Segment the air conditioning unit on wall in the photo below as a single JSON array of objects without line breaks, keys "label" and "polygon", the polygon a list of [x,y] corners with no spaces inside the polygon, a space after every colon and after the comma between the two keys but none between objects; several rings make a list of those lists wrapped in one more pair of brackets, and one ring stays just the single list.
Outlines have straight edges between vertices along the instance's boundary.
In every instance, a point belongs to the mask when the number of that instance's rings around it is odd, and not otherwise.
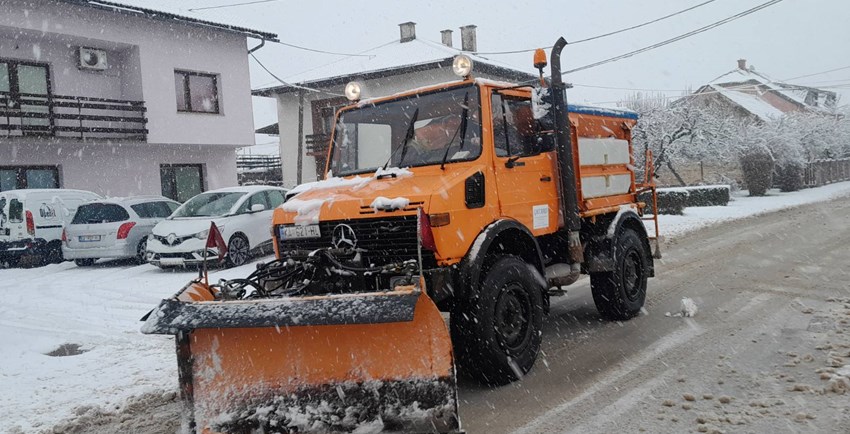
[{"label": "air conditioning unit on wall", "polygon": [[79,69],[98,70],[106,70],[108,66],[107,61],[107,55],[105,50],[85,47],[79,47]]}]

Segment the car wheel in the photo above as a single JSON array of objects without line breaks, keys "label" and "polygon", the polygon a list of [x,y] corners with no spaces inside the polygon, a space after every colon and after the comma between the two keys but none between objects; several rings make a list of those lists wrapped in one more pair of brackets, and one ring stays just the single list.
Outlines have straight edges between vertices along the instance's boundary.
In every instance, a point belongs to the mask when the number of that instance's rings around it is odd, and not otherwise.
[{"label": "car wheel", "polygon": [[591,273],[590,278],[592,295],[597,309],[602,317],[609,320],[627,320],[636,316],[644,305],[646,294],[649,263],[648,255],[639,235],[634,230],[626,229],[620,233],[615,242],[615,270],[611,272]]},{"label": "car wheel", "polygon": [[143,237],[140,241],[137,247],[136,258],[136,262],[139,264],[144,264],[147,262],[146,257],[147,252],[146,247],[147,241],[147,237]]},{"label": "car wheel", "polygon": [[243,265],[248,261],[250,250],[248,240],[244,235],[238,234],[232,236],[227,247],[227,255],[226,259],[228,267],[234,267]]},{"label": "car wheel", "polygon": [[93,265],[96,261],[96,259],[92,258],[87,258],[85,259],[75,259],[74,262],[78,267],[89,267]]},{"label": "car wheel", "polygon": [[501,385],[517,380],[530,371],[537,357],[542,339],[541,333],[544,310],[543,290],[531,275],[527,263],[515,256],[505,256],[496,260],[487,272],[478,289],[469,299],[458,304],[452,312],[450,321],[454,346],[462,374],[486,384]]}]

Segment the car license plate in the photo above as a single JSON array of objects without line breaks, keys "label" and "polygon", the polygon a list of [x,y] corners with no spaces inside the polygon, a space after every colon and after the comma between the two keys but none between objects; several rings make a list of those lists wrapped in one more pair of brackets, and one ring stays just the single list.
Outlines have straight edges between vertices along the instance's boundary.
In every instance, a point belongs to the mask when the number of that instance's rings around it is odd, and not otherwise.
[{"label": "car license plate", "polygon": [[79,241],[82,242],[96,242],[101,240],[101,235],[82,235],[84,236],[79,236]]},{"label": "car license plate", "polygon": [[288,239],[311,238],[318,238],[321,236],[319,226],[318,224],[314,224],[310,225],[300,225],[280,226],[280,237],[285,240]]}]

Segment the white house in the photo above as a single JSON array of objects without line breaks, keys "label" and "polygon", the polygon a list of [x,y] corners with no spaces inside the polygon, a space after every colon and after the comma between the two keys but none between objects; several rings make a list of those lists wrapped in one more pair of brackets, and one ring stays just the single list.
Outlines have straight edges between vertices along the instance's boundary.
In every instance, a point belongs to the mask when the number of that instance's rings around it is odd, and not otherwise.
[{"label": "white house", "polygon": [[516,82],[536,79],[536,74],[520,71],[474,54],[477,50],[475,25],[461,27],[461,49],[452,48],[452,30],[441,31],[442,44],[416,38],[415,23],[401,23],[399,40],[325,66],[294,76],[285,78],[287,84],[253,91],[255,95],[277,98],[278,123],[261,128],[256,133],[279,135],[284,186],[289,187],[305,182],[314,181],[322,175],[335,111],[348,103],[343,93],[345,85],[352,80],[363,84],[363,98],[383,96],[418,87],[458,80],[451,68],[454,57],[462,52],[471,57],[475,63],[473,76],[481,78]]},{"label": "white house", "polygon": [[252,104],[248,60],[248,38],[256,40],[251,46],[278,38],[275,34],[196,19],[109,1],[79,0],[2,0],[0,8],[0,189],[55,187],[83,189],[107,195],[161,194],[182,201],[201,191],[237,184],[235,148],[254,144]]}]

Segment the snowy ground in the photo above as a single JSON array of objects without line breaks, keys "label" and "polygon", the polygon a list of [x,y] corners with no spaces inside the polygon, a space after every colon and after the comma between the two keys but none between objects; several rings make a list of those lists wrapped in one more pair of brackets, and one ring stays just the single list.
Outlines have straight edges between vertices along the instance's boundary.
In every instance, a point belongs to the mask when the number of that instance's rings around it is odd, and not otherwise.
[{"label": "snowy ground", "polygon": [[[173,341],[169,336],[148,336],[139,334],[140,318],[163,298],[171,295],[194,276],[194,272],[164,272],[150,265],[137,266],[126,263],[108,263],[89,268],[80,268],[69,262],[36,269],[0,269],[0,345],[3,355],[0,365],[0,402],[0,432],[36,432],[53,429],[56,424],[73,417],[88,417],[97,412],[109,412],[137,405],[140,395],[158,401],[173,401],[177,385]],[[762,198],[737,197],[726,207],[688,208],[683,216],[661,216],[662,234],[670,239],[704,226],[850,194],[850,181],[824,187],[791,193],[771,192],[770,196]],[[212,272],[211,280],[248,275],[254,264],[237,268]],[[74,352],[77,345],[83,354],[64,356],[48,355],[52,352]]]},{"label": "snowy ground", "polygon": [[[801,191],[784,193],[776,189],[770,190],[767,196],[761,197],[749,197],[746,191],[735,192],[728,206],[698,207],[685,208],[683,216],[663,215],[659,217],[660,232],[663,238],[670,239],[703,227],[725,222],[754,216],[804,204],[825,201],[838,197],[850,194],[850,182],[843,182],[817,188],[807,189]],[[647,221],[647,227],[652,226]]]}]

